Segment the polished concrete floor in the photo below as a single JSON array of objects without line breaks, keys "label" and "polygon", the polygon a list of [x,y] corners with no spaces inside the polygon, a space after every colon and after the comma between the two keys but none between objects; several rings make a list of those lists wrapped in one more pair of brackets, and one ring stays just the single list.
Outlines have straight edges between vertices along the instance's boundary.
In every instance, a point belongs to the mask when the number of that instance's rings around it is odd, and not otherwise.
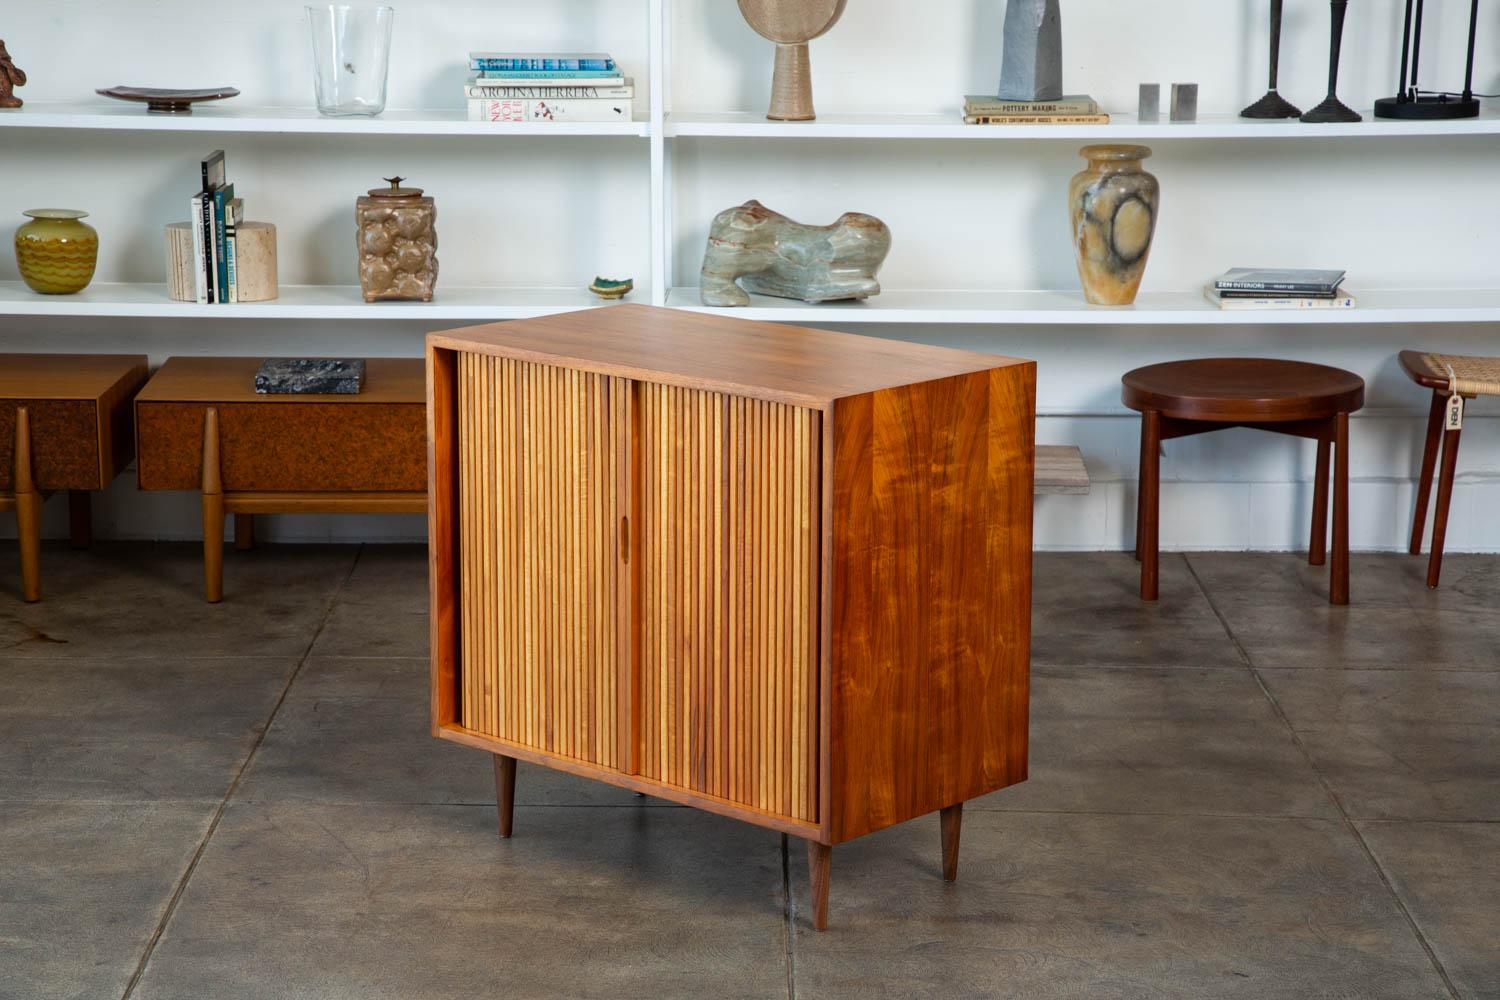
[{"label": "polished concrete floor", "polygon": [[1450,557],[1443,589],[1427,592],[1418,558],[1356,556],[1352,608],[1324,604],[1325,576],[1288,555],[1219,554],[1165,557],[1161,603],[1140,604],[1128,554],[1040,555],[1037,564],[1031,781],[968,805],[958,883],[941,882],[936,816],[835,849],[830,931],[808,926],[805,852],[774,833],[522,765],[513,841],[496,839],[489,758],[427,735],[425,554],[415,547],[276,547],[226,555],[226,603],[203,605],[194,547],[102,544],[88,553],[47,549],[44,604],[20,604],[11,547],[0,548],[0,990],[4,998],[326,998],[943,997],[1500,997],[1500,557]]}]

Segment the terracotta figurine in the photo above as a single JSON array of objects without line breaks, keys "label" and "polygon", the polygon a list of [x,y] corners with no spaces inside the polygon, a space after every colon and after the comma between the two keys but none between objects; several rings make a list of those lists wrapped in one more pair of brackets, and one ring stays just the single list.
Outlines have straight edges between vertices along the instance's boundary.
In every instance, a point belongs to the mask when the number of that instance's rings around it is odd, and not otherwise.
[{"label": "terracotta figurine", "polygon": [[0,109],[16,109],[22,107],[23,101],[14,95],[14,88],[26,85],[27,79],[26,73],[16,66],[6,48],[4,41],[0,39]]}]

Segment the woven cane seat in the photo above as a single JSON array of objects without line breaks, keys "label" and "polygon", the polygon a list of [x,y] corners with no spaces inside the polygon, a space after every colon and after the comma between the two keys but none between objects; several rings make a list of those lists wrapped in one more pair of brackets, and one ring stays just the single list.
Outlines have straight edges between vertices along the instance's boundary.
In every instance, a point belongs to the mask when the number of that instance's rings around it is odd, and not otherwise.
[{"label": "woven cane seat", "polygon": [[1500,357],[1448,355],[1409,350],[1400,352],[1399,359],[1403,368],[1414,381],[1427,388],[1472,397],[1483,395],[1500,396]]}]

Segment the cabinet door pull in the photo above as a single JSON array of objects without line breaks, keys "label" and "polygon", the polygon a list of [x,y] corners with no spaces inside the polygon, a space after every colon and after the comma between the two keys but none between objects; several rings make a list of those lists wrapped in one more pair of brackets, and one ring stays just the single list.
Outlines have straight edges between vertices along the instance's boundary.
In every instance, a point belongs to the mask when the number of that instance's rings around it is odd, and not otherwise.
[{"label": "cabinet door pull", "polygon": [[630,556],[630,538],[628,517],[622,516],[620,520],[620,535],[619,539],[620,553],[620,558],[623,563],[628,564]]}]

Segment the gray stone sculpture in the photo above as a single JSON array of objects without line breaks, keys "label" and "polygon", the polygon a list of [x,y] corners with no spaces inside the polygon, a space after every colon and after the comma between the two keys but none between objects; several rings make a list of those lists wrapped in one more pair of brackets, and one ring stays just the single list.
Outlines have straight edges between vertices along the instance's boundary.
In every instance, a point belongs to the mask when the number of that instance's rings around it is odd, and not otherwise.
[{"label": "gray stone sculpture", "polygon": [[1002,99],[1017,101],[1053,101],[1063,97],[1060,15],[1060,0],[1009,0],[1004,23],[1002,73],[998,95]]},{"label": "gray stone sculpture", "polygon": [[881,292],[876,276],[890,249],[890,230],[880,219],[861,213],[846,213],[830,226],[802,225],[752,200],[716,215],[711,227],[701,274],[701,301],[708,306],[747,306],[750,301],[746,291],[814,303],[828,301],[868,298]]}]

